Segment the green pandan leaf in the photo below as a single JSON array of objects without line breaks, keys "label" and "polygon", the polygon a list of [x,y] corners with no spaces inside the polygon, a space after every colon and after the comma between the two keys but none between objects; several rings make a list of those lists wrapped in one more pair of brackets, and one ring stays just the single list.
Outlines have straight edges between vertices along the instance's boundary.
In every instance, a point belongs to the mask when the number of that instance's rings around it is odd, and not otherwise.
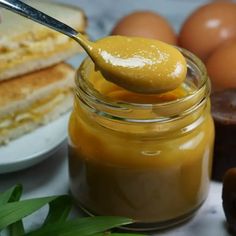
[{"label": "green pandan leaf", "polygon": [[[0,210],[1,210],[3,205],[7,204],[8,202],[12,202],[19,201],[21,197],[23,189],[22,185],[16,185],[14,186],[3,193],[0,194]],[[21,220],[18,221],[11,225],[9,227],[10,236],[16,236],[23,235],[24,233],[24,229],[23,224]]]},{"label": "green pandan leaf", "polygon": [[94,234],[91,236],[146,236],[144,234],[140,234],[126,233],[113,233],[107,232],[109,233],[106,232],[104,233]]},{"label": "green pandan leaf", "polygon": [[[23,224],[22,220],[20,220],[12,224],[8,227],[10,235],[11,236],[20,236],[25,234],[23,233],[25,233]],[[15,189],[12,193],[11,198],[10,196],[9,202],[16,202],[20,200],[22,193],[23,189],[22,185],[17,185],[16,184]]]},{"label": "green pandan leaf", "polygon": [[43,236],[47,235],[60,236],[81,236],[92,235],[96,233],[103,232],[112,228],[121,226],[129,224],[133,222],[132,220],[127,218],[121,217],[106,217],[101,216],[97,217],[86,217],[68,221],[60,223],[56,223],[49,225],[47,225],[37,230],[30,233],[26,234],[26,236]]},{"label": "green pandan leaf", "polygon": [[54,223],[60,223],[66,220],[71,210],[72,206],[72,200],[70,196],[65,195],[65,196],[60,197],[49,203],[49,211],[47,216],[44,222],[44,226]]},{"label": "green pandan leaf", "polygon": [[[71,197],[66,195],[31,199],[20,201],[20,199],[22,192],[22,185],[17,185],[1,194],[0,195],[0,230],[5,229],[7,226],[10,230],[10,236],[43,236],[47,235],[60,236],[89,236],[87,235],[96,236],[104,236],[108,235],[115,236],[140,236],[140,234],[114,233],[106,232],[112,228],[134,223],[131,219],[120,217],[106,216],[78,218],[78,219],[66,221],[71,209],[72,205]],[[48,214],[41,228],[29,233],[25,234],[22,219],[36,211],[48,203],[49,205],[49,209]]]},{"label": "green pandan leaf", "polygon": [[16,198],[17,199],[21,199],[20,198],[22,194],[22,189],[23,191],[22,185],[16,185],[6,191],[0,194],[0,208],[1,210],[1,206],[9,202],[14,202]]},{"label": "green pandan leaf", "polygon": [[7,203],[1,206],[0,215],[0,230],[14,223],[31,214],[42,207],[46,204],[58,198],[57,196],[52,196],[54,197],[36,198],[37,199],[24,200],[19,202],[15,202]]},{"label": "green pandan leaf", "polygon": [[22,221],[23,220],[20,220],[14,223],[9,226],[9,230],[10,236],[20,236],[24,235],[25,231],[24,232],[24,227]]}]

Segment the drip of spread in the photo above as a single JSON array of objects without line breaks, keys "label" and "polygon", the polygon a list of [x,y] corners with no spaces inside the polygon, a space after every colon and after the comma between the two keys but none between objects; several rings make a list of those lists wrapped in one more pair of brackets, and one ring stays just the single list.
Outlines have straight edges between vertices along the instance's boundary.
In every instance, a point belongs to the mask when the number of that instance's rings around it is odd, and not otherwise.
[{"label": "drip of spread", "polygon": [[89,54],[94,62],[97,70],[100,70],[105,79],[118,85],[128,90],[135,92],[147,94],[161,93],[173,90],[179,86],[186,78],[187,68],[186,62],[184,56],[180,53],[178,49],[168,44],[156,40],[132,37],[116,36],[111,36],[102,39],[94,43],[90,43]]}]

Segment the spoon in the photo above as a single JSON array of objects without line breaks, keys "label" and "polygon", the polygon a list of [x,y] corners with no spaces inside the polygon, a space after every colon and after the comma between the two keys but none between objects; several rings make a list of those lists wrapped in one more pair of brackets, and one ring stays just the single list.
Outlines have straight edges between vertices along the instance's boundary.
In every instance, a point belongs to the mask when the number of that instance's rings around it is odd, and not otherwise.
[{"label": "spoon", "polygon": [[187,69],[185,60],[182,54],[175,48],[162,42],[155,40],[139,38],[133,38],[118,36],[114,36],[106,37],[96,42],[91,42],[84,36],[69,26],[26,4],[18,0],[0,0],[0,6],[53,29],[68,36],[78,42],[84,49],[93,61],[97,70],[101,72],[106,80],[108,80],[130,91],[142,93],[160,93],[174,89],[180,85],[185,79]]}]

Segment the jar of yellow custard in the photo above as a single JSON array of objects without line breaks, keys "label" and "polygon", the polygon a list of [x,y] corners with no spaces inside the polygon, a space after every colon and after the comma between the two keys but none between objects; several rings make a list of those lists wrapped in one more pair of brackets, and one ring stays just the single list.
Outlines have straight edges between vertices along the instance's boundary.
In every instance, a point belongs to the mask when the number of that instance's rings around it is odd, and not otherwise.
[{"label": "jar of yellow custard", "polygon": [[69,125],[69,170],[71,191],[77,203],[87,214],[96,215],[105,215],[124,216],[134,219],[136,223],[132,227],[136,230],[146,230],[161,229],[175,225],[190,218],[203,203],[207,196],[210,182],[214,133],[214,128],[210,110],[209,94],[210,90],[209,80],[204,66],[195,56],[185,50],[181,50],[187,60],[188,68],[187,78],[181,86],[168,93],[147,95],[130,92],[105,80],[90,59],[85,59],[78,71],[76,79],[76,87],[74,109],[71,115]]}]

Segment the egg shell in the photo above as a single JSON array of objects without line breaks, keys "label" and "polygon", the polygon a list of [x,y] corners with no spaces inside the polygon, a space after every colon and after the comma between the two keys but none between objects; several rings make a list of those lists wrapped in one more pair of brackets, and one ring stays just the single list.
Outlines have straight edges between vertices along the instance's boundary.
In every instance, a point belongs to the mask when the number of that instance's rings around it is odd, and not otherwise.
[{"label": "egg shell", "polygon": [[228,88],[236,88],[236,40],[235,40],[228,42],[221,46],[215,51],[211,55],[206,62],[206,66],[212,83],[213,90],[222,90]]},{"label": "egg shell", "polygon": [[221,2],[216,2],[205,5],[196,10],[194,13],[189,16],[183,25],[181,29],[178,41],[178,44],[182,47],[187,49],[194,53],[204,61],[218,46],[227,40],[234,38],[236,38],[236,3],[231,2],[219,1]]},{"label": "egg shell", "polygon": [[166,19],[158,14],[150,11],[139,11],[132,13],[124,17],[118,22],[114,28],[111,33],[113,35],[117,35],[142,37],[155,39],[171,44],[176,44],[177,42],[177,37],[172,27]]}]

